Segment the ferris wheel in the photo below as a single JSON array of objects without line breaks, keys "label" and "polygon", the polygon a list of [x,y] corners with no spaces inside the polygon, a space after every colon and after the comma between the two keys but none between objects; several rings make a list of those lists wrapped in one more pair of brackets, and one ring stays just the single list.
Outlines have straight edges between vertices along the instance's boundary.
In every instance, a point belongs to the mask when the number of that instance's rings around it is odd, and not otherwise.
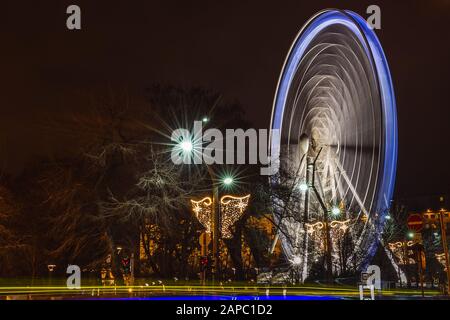
[{"label": "ferris wheel", "polygon": [[342,274],[350,269],[357,270],[367,265],[376,250],[391,201],[395,179],[397,152],[397,125],[395,99],[392,82],[387,62],[378,38],[362,17],[350,11],[326,10],[318,13],[307,22],[297,35],[286,58],[278,83],[272,112],[271,129],[279,134],[272,134],[270,144],[272,157],[279,160],[279,174],[272,177],[272,184],[283,184],[293,186],[288,198],[274,199],[274,218],[277,223],[284,253],[298,268],[303,280],[307,279],[318,265],[331,274]]}]

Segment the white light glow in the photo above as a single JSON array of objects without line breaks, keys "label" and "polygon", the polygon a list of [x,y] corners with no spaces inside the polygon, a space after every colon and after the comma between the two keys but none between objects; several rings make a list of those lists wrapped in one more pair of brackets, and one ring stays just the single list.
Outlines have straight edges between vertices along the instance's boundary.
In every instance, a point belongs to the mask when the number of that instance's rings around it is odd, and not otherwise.
[{"label": "white light glow", "polygon": [[223,179],[223,183],[226,185],[231,185],[233,182],[233,178],[229,177],[227,177]]},{"label": "white light glow", "polygon": [[188,153],[189,153],[193,150],[193,146],[192,142],[188,140],[185,140],[180,143],[180,146],[183,151],[183,152]]},{"label": "white light glow", "polygon": [[302,260],[299,256],[295,256],[292,260],[292,264],[295,265],[300,265],[302,261]]},{"label": "white light glow", "polygon": [[301,183],[299,186],[299,190],[302,192],[304,192],[308,190],[308,185],[305,183]]},{"label": "white light glow", "polygon": [[336,215],[335,216],[340,214],[341,211],[340,210],[338,207],[333,207],[331,211],[332,215]]}]

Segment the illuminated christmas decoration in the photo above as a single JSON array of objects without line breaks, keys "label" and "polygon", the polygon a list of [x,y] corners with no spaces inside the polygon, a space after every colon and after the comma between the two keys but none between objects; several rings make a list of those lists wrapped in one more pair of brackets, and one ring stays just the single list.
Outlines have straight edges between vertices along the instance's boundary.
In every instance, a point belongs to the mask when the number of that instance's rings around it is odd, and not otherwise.
[{"label": "illuminated christmas decoration", "polygon": [[389,243],[388,245],[390,250],[392,250],[392,251],[402,247],[403,246],[403,242],[396,242],[394,243]]},{"label": "illuminated christmas decoration", "polygon": [[237,197],[229,195],[225,195],[220,199],[221,207],[221,232],[223,238],[232,238],[231,228],[234,224],[243,214],[248,205],[250,194],[242,197]]},{"label": "illuminated christmas decoration", "polygon": [[211,232],[212,210],[212,200],[210,197],[206,197],[198,201],[192,200],[191,199],[192,209],[198,220],[204,227],[206,229],[206,233],[210,233]]},{"label": "illuminated christmas decoration", "polygon": [[307,229],[307,233],[310,235],[315,234],[313,233],[319,230],[323,229],[324,225],[322,222],[318,222],[313,224],[305,223],[305,225]]},{"label": "illuminated christmas decoration", "polygon": [[388,243],[388,247],[389,249],[394,255],[397,259],[398,260],[398,264],[401,265],[414,264],[415,260],[409,257],[408,256],[408,247],[410,247],[415,244],[414,243],[413,241],[409,241],[405,242],[398,241],[393,243]]},{"label": "illuminated christmas decoration", "polygon": [[445,257],[445,253],[440,253],[442,254],[435,254],[435,256],[439,263],[444,267],[444,271],[447,271]]},{"label": "illuminated christmas decoration", "polygon": [[346,234],[348,229],[349,229],[350,219],[342,221],[334,220],[329,222],[330,232],[331,245],[332,265],[333,272],[342,272],[342,268],[343,268],[341,260],[341,254],[344,250],[345,244],[344,238]]},{"label": "illuminated christmas decoration", "polygon": [[339,255],[344,245],[344,237],[349,227],[351,220],[349,219],[343,221],[335,220],[325,223],[320,221],[312,224],[307,223],[305,224],[307,233],[310,237],[316,251],[322,253],[326,251],[326,227],[328,226],[330,234],[331,246],[331,252],[333,264],[333,273],[340,268],[339,261],[340,258]]},{"label": "illuminated christmas decoration", "polygon": [[[231,228],[234,224],[243,214],[248,205],[250,195],[239,197],[228,195],[224,195],[220,201],[221,223],[221,234],[223,238],[232,238]],[[198,201],[192,200],[191,199],[192,209],[198,220],[204,227],[207,233],[211,233],[212,217],[212,198],[206,197]]]},{"label": "illuminated christmas decoration", "polygon": [[330,226],[333,230],[334,229],[341,231],[345,233],[346,231],[349,227],[350,219],[343,221],[332,221],[330,222]]}]

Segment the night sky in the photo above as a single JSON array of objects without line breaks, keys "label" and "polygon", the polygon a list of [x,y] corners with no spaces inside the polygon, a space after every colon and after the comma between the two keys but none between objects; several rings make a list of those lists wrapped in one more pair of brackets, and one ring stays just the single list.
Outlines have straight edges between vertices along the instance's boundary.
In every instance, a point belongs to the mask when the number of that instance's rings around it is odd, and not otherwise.
[{"label": "night sky", "polygon": [[[0,24],[1,54],[0,137],[1,171],[16,174],[39,157],[53,154],[67,146],[66,138],[57,132],[51,132],[46,124],[59,119],[74,110],[87,108],[80,104],[79,93],[94,92],[107,85],[122,87],[134,93],[143,94],[145,88],[155,83],[206,87],[222,92],[227,100],[239,100],[256,127],[268,128],[274,92],[283,62],[292,41],[299,30],[309,17],[319,10],[332,7],[352,10],[364,16],[368,4],[378,4],[382,12],[382,29],[377,31],[390,65],[397,98],[399,129],[399,155],[396,193],[397,197],[450,193],[449,139],[450,107],[448,95],[450,91],[450,0],[409,1],[231,1],[73,1],[2,1]],[[66,7],[71,4],[80,5],[82,12],[82,31],[70,31],[66,29]]]}]

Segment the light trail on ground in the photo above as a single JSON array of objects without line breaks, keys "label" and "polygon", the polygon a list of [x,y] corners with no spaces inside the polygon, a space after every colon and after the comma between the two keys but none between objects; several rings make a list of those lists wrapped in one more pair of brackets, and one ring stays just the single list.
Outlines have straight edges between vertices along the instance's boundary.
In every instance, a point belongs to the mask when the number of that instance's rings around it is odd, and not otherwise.
[{"label": "light trail on ground", "polygon": [[[288,297],[292,296],[303,297],[320,298],[325,296],[330,297],[335,297],[354,299],[359,299],[359,288],[324,286],[293,286],[289,287],[277,286],[216,286],[197,286],[193,285],[191,286],[115,286],[111,287],[97,286],[88,286],[77,289],[72,289],[62,286],[20,286],[0,287],[0,299],[34,299],[38,300],[55,299],[103,299],[162,298],[166,297],[172,299],[189,296],[193,299],[197,298],[200,300],[205,297],[217,296],[218,298],[229,296],[238,298],[241,296],[252,296],[257,300],[261,298],[268,300],[272,297]],[[396,289],[394,290],[383,290],[378,296],[380,299],[392,297],[413,297],[421,295],[421,291],[414,289]],[[440,293],[436,290],[425,290],[425,297],[431,298],[439,296]]]}]

